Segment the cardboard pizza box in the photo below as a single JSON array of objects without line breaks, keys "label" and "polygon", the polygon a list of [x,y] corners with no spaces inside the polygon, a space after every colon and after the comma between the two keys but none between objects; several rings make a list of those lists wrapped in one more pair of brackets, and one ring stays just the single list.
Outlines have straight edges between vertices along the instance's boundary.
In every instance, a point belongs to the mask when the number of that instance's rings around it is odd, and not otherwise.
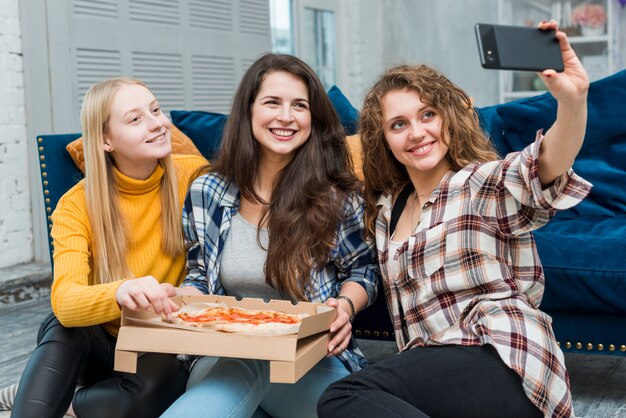
[{"label": "cardboard pizza box", "polygon": [[159,316],[151,311],[136,312],[124,309],[122,315],[122,323],[117,340],[114,369],[118,371],[135,373],[138,354],[145,352],[154,352],[176,354],[203,355],[270,360],[270,381],[278,383],[294,383],[321,359],[326,355],[326,348],[330,340],[329,328],[336,315],[336,310],[319,303],[301,302],[295,305],[288,301],[276,300],[265,302],[261,299],[246,298],[239,300],[233,297],[210,295],[187,295],[171,298],[179,306],[196,302],[224,303],[229,306],[249,309],[276,310],[288,313],[307,313],[311,316],[303,317],[298,334],[267,336],[218,332],[206,329],[162,322]]}]

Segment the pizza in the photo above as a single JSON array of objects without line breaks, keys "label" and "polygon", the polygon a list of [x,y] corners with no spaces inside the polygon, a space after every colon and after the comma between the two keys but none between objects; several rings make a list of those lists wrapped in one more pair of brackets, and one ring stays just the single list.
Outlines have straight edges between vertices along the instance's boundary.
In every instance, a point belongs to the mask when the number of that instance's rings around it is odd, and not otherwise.
[{"label": "pizza", "polygon": [[302,318],[309,315],[305,313],[293,314],[272,310],[254,310],[237,307],[229,307],[225,304],[207,303],[193,303],[183,307],[172,315],[172,319],[162,319],[167,322],[177,324],[198,327],[205,327],[217,331],[233,333],[247,333],[261,335],[284,335],[298,332]]}]

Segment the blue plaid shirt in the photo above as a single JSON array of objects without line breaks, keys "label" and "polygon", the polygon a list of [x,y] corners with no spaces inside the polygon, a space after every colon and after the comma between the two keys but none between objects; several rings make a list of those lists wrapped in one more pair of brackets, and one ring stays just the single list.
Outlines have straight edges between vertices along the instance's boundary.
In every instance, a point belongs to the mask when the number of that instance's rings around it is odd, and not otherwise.
[{"label": "blue plaid shirt", "polygon": [[[205,294],[215,294],[224,295],[225,291],[219,279],[220,261],[221,255],[230,227],[232,218],[238,211],[240,204],[240,193],[236,184],[216,173],[211,173],[197,178],[190,187],[183,209],[183,228],[187,249],[187,274],[182,286],[193,286]],[[336,246],[332,249],[328,263],[319,271],[311,270],[311,280],[304,290],[308,301],[324,303],[328,298],[337,296],[342,285],[348,281],[356,282],[364,288],[368,296],[368,305],[374,301],[377,295],[377,286],[379,274],[374,243],[370,240],[364,241],[364,204],[362,198],[354,192],[345,201],[344,208],[345,217],[338,229]],[[352,337],[349,348],[338,357],[350,371],[357,371],[367,363]]]}]

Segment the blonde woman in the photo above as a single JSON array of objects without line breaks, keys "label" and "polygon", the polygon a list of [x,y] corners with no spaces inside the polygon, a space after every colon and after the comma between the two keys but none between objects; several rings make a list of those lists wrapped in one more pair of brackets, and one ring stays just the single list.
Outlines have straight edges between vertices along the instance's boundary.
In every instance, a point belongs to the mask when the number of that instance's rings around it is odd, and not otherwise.
[{"label": "blonde woman", "polygon": [[86,177],[63,196],[53,214],[54,272],[51,300],[53,311],[41,325],[37,338],[38,344],[22,376],[13,407],[12,417],[58,417],[67,414],[79,417],[156,417],[184,392],[188,376],[187,368],[172,355],[146,354],[139,358],[137,375],[113,372],[114,350],[122,306],[136,310],[150,309],[169,316],[177,307],[168,300],[184,275],[185,260],[180,219],[182,202],[194,172],[207,162],[198,156],[171,156],[170,121],[162,112],[156,99],[149,89],[139,81],[127,78],[115,78],[93,85],[85,96],[81,113],[86,165]]}]

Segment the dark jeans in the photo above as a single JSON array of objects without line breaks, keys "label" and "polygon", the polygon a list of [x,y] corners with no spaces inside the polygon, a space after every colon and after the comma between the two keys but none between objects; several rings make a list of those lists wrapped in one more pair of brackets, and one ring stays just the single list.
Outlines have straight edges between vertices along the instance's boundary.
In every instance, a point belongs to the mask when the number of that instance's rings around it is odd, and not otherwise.
[{"label": "dark jeans", "polygon": [[[73,407],[77,416],[90,418],[135,417],[156,418],[184,392],[188,376],[188,368],[173,355],[148,353],[139,357],[136,374],[116,372],[113,369],[115,338],[108,334],[101,325],[78,328],[67,328],[61,325],[52,312],[40,326],[37,340],[38,344],[29,361],[22,376],[11,417],[26,418],[63,417],[73,400]],[[77,383],[85,386],[74,393]]]},{"label": "dark jeans", "polygon": [[318,414],[320,418],[329,417],[479,417],[483,418],[494,417],[542,417],[543,413],[525,396],[520,377],[505,365],[493,347],[440,346],[436,347],[416,347],[376,363],[330,385],[318,403]]}]

